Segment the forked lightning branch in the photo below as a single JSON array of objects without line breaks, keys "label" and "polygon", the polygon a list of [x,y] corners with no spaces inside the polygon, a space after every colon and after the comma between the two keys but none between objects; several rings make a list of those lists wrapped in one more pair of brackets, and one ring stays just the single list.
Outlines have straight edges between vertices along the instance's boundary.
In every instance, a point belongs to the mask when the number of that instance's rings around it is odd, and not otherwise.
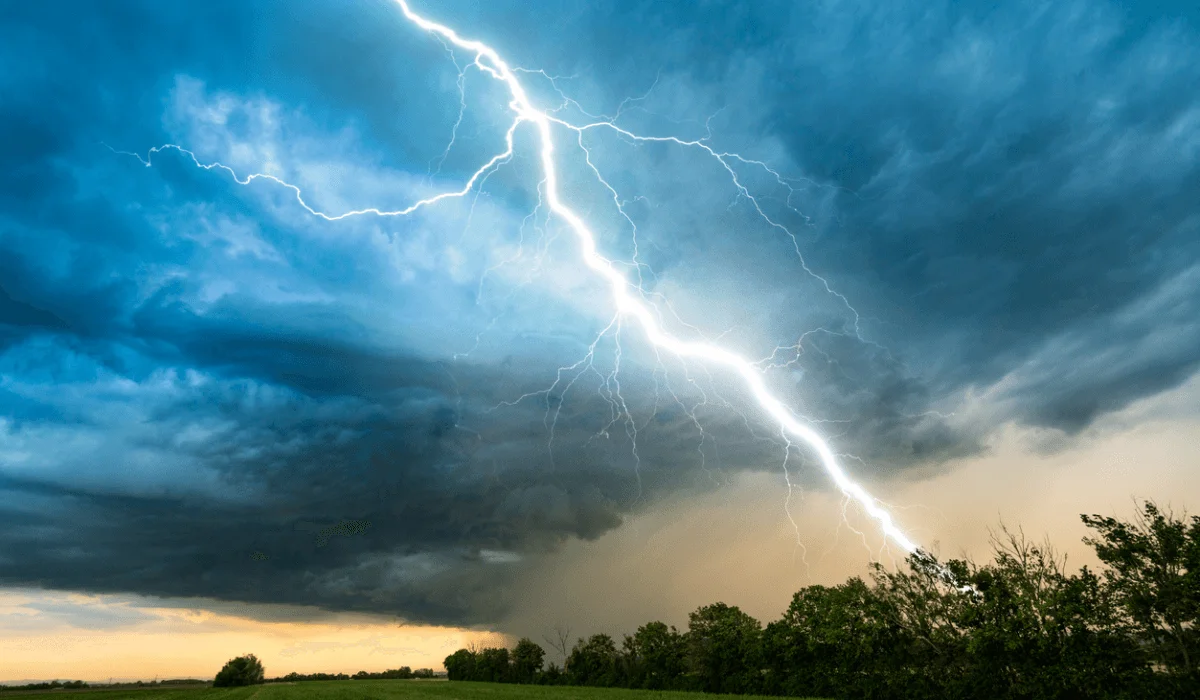
[{"label": "forked lightning branch", "polygon": [[[770,391],[758,364],[714,343],[683,340],[666,331],[645,299],[645,290],[598,250],[595,236],[587,221],[561,197],[554,133],[572,132],[578,134],[594,129],[610,129],[633,140],[669,142],[702,150],[720,162],[737,188],[769,225],[792,235],[783,225],[771,219],[741,182],[731,162],[757,166],[779,180],[779,175],[761,162],[715,150],[703,140],[640,136],[606,120],[577,125],[535,105],[516,74],[531,72],[512,68],[489,45],[460,36],[455,30],[415,13],[406,0],[395,0],[407,20],[443,42],[474,56],[473,66],[506,86],[513,120],[505,134],[506,149],[490,158],[459,189],[442,192],[394,211],[371,208],[335,213],[323,212],[309,205],[298,187],[273,176],[259,173],[242,177],[223,163],[203,163],[190,151],[173,143],[155,148],[141,161],[149,167],[153,154],[167,149],[179,151],[201,168],[224,170],[242,185],[262,178],[292,191],[298,203],[312,215],[331,221],[357,216],[405,216],[448,199],[463,198],[473,191],[487,176],[514,156],[514,136],[521,128],[535,131],[545,207],[576,236],[584,264],[608,285],[619,317],[632,320],[656,350],[725,370],[741,380],[757,407],[778,425],[790,448],[796,439],[814,453],[824,471],[842,493],[870,516],[889,543],[912,555],[919,548],[898,526],[889,512],[843,468],[827,441]],[[843,302],[847,301],[807,267],[801,258],[802,266]],[[609,187],[593,166],[592,170],[603,185]]]}]

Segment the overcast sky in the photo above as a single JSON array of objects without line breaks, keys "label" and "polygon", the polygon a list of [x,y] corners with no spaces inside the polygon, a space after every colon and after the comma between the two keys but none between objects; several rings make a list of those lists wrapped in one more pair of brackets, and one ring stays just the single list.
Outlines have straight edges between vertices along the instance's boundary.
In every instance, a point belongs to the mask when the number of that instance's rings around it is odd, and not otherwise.
[{"label": "overcast sky", "polygon": [[[272,672],[438,665],[449,649],[491,635],[624,630],[654,617],[682,623],[688,609],[720,598],[769,619],[799,586],[863,574],[869,560],[895,561],[869,520],[843,503],[808,452],[788,446],[732,375],[655,350],[584,264],[572,232],[545,208],[533,129],[517,130],[514,154],[467,193],[403,217],[356,216],[332,222],[306,211],[395,210],[463,184],[504,146],[509,98],[497,81],[407,21],[391,0],[169,3],[23,3],[0,9],[0,629],[0,679],[138,675],[136,659],[219,627],[229,647],[161,663],[161,673],[212,675],[222,660],[258,643]],[[641,284],[643,298],[679,338],[711,340],[761,363],[767,385],[828,441],[918,543],[947,555],[985,555],[987,529],[1003,521],[1043,533],[1080,558],[1078,513],[1132,514],[1132,496],[1197,507],[1200,422],[1200,15],[1192,3],[736,2],[413,2],[414,9],[490,44],[513,66],[537,105],[576,125],[608,119],[626,131],[705,145],[637,141],[605,128],[555,131],[564,199],[592,225],[600,251]],[[67,647],[88,673],[56,665]],[[123,657],[94,640],[121,634]]]}]

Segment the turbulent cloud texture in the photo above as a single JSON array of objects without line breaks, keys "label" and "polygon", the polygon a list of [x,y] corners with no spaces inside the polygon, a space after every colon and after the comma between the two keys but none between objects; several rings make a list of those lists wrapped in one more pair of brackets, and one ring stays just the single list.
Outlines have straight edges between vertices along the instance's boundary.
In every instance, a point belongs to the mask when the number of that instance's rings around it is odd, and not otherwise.
[{"label": "turbulent cloud texture", "polygon": [[[518,134],[516,157],[468,196],[405,218],[358,217],[332,223],[307,214],[291,191],[260,179],[244,186],[171,150],[143,162],[149,147],[172,142],[245,175],[260,171],[296,184],[314,209],[395,208],[460,183],[503,146],[506,98],[493,81],[405,22],[391,2],[31,4],[4,8],[0,28],[0,380],[0,584],[389,612],[414,621],[475,624],[497,620],[513,605],[513,586],[569,538],[595,538],[666,498],[722,484],[732,472],[794,469],[809,484],[822,483],[755,413],[730,378],[651,352],[634,329],[615,327],[604,287],[581,266],[569,235],[541,207],[529,134]],[[773,167],[732,160],[741,193],[725,167],[695,147],[633,141],[606,130],[559,134],[565,192],[594,223],[605,252],[626,263],[676,333],[715,338],[763,362],[772,386],[877,478],[975,453],[1001,425],[1016,423],[1076,434],[1101,416],[1184,383],[1200,365],[1200,101],[1200,35],[1184,8],[1142,5],[1139,14],[1103,2],[875,4],[843,0],[818,3],[528,3],[423,4],[418,9],[491,43],[517,66],[538,100],[576,122],[604,113],[640,134],[697,139]],[[611,188],[595,181],[581,145]]]}]

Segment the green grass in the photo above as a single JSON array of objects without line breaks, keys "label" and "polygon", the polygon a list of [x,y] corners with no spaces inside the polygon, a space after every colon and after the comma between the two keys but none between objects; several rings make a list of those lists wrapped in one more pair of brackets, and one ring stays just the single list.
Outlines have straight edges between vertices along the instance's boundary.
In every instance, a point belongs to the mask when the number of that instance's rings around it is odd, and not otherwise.
[{"label": "green grass", "polygon": [[[0,697],[20,698],[73,695],[83,696],[78,700],[201,700],[385,700],[697,700],[708,696],[696,693],[560,686],[532,686],[483,683],[389,680],[359,680],[355,681],[315,681],[292,684],[271,684],[233,689],[160,687],[69,691],[38,691],[3,693]],[[736,700],[755,700],[761,696],[724,696]]]}]

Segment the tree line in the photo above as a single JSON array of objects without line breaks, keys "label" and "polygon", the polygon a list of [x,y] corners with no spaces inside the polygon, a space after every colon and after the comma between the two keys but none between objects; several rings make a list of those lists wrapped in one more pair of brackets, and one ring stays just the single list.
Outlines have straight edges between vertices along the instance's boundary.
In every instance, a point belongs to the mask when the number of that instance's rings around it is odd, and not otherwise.
[{"label": "tree line", "polygon": [[45,690],[100,689],[149,688],[161,686],[174,686],[205,685],[209,682],[201,679],[170,679],[160,680],[156,679],[151,681],[144,681],[140,680],[124,682],[90,683],[80,680],[63,681],[57,680],[16,685],[0,685],[0,691]]},{"label": "tree line", "polygon": [[435,672],[431,669],[418,669],[414,670],[407,666],[403,666],[398,669],[394,669],[377,672],[360,671],[352,675],[343,673],[323,673],[303,674],[292,672],[284,676],[266,679],[265,683],[311,681],[340,680],[366,680],[399,679],[403,680],[424,678],[430,679],[435,677]]},{"label": "tree line", "polygon": [[404,680],[410,679],[435,678],[435,672],[428,668],[414,670],[407,666],[380,672],[360,671],[352,675],[341,673],[323,673],[301,674],[294,671],[282,677],[266,678],[264,666],[254,654],[247,654],[229,660],[220,670],[213,681],[213,687],[237,687],[267,683],[317,681],[362,680],[397,679]]},{"label": "tree line", "polygon": [[955,559],[942,562],[925,552],[908,557],[905,569],[891,572],[875,564],[867,580],[857,577],[835,586],[811,585],[797,592],[781,618],[764,625],[738,608],[718,602],[692,611],[684,632],[655,620],[619,641],[604,633],[579,639],[561,665],[544,663],[545,651],[531,639],[521,639],[514,648],[460,649],[444,660],[449,679],[513,683],[566,684],[722,693],[883,699],[932,698],[1054,700],[1093,698],[1200,698],[1200,517],[1177,516],[1146,501],[1130,522],[1096,515],[1080,516],[1091,533],[1083,540],[1097,553],[1101,568],[1070,571],[1048,544],[1037,544],[1004,528],[993,540],[993,560],[982,564]]},{"label": "tree line", "polygon": [[40,690],[77,689],[90,688],[89,684],[80,680],[65,681],[53,680],[54,681],[32,683],[17,685],[0,685],[0,692],[7,691]]}]

